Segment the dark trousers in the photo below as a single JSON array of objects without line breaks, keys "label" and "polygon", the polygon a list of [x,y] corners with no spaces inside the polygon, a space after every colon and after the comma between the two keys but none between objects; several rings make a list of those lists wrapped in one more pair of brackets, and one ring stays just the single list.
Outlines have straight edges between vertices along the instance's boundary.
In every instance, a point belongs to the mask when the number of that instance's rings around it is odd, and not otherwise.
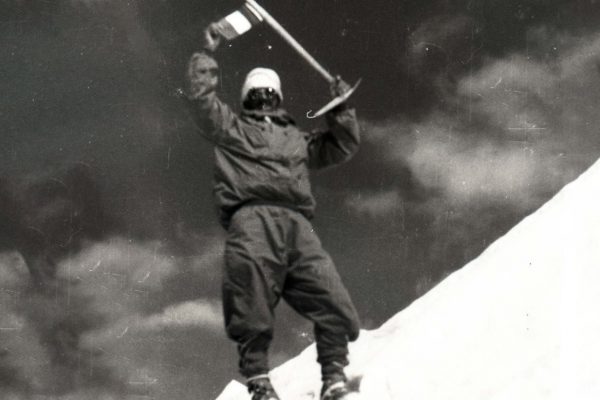
[{"label": "dark trousers", "polygon": [[347,364],[348,342],[357,339],[359,332],[359,321],[356,311],[331,259],[324,250],[309,221],[301,214],[287,208],[269,205],[244,206],[234,215],[229,228],[225,254],[226,265],[223,283],[223,303],[227,335],[238,344],[240,373],[246,377],[267,373],[269,369],[268,358],[268,349],[273,336],[274,310],[281,297],[300,314],[313,322],[319,362],[324,376],[334,373]]}]

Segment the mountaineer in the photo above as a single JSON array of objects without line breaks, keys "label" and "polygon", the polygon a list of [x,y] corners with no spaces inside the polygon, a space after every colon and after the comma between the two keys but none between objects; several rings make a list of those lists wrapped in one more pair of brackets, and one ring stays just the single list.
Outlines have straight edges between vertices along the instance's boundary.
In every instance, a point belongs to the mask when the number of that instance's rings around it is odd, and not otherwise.
[{"label": "mountaineer", "polygon": [[[205,31],[207,50],[192,55],[188,65],[186,101],[200,133],[214,145],[215,157],[214,180],[214,196],[222,225],[227,231],[223,285],[223,308],[227,335],[238,344],[240,373],[245,377],[253,400],[279,399],[269,379],[268,349],[273,336],[274,310],[281,297],[300,314],[314,323],[314,331],[323,384],[321,394],[321,400],[340,400],[349,392],[344,368],[348,363],[348,342],[356,340],[359,334],[359,320],[353,304],[330,257],[323,249],[310,221],[315,208],[309,177],[309,169],[319,169],[342,163],[350,159],[359,147],[359,127],[354,109],[343,103],[326,114],[327,129],[317,132],[304,132],[282,107],[284,98],[279,76],[273,69],[255,68],[249,72],[241,89],[241,112],[236,113],[218,97],[216,91],[219,81],[218,64],[210,53],[218,47],[219,33],[212,25]],[[336,79],[331,88],[334,97],[350,89],[342,79]]]}]

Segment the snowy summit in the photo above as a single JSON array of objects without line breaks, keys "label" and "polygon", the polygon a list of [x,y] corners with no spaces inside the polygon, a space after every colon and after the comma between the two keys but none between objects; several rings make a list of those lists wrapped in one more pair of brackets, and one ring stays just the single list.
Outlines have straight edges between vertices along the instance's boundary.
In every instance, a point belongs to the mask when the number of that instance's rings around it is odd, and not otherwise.
[{"label": "snowy summit", "polygon": [[[351,363],[346,372],[360,392],[354,396],[360,399],[406,400],[537,400],[559,399],[595,400],[600,398],[600,345],[596,337],[600,329],[600,314],[597,309],[600,299],[600,216],[600,161],[568,185],[546,204],[493,244],[476,259],[450,276],[428,293],[374,331],[362,331],[360,339],[350,347]],[[271,378],[282,399],[298,400],[318,398],[320,385],[319,369],[314,345],[272,372]],[[238,400],[249,399],[245,386],[233,380],[216,400]]]}]

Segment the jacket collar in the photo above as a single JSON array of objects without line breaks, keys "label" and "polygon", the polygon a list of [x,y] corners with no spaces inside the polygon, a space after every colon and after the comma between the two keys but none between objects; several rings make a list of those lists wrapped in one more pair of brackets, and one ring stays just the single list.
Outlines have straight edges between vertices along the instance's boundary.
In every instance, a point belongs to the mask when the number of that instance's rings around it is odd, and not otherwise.
[{"label": "jacket collar", "polygon": [[269,117],[272,121],[280,125],[286,125],[290,124],[295,125],[295,121],[286,110],[279,108],[276,110],[265,111],[261,110],[248,110],[246,109],[242,110],[242,116],[251,118],[257,120],[261,121],[265,120],[265,117]]}]

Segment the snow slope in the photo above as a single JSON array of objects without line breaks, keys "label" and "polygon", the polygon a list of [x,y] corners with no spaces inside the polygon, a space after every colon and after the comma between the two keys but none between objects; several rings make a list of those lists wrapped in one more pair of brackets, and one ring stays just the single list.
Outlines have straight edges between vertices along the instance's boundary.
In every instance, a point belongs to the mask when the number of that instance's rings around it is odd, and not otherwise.
[{"label": "snow slope", "polygon": [[[481,399],[490,400],[600,400],[600,220],[600,160],[537,211],[525,219],[475,259],[376,330],[363,332],[360,339],[351,346],[351,364],[347,369],[348,376],[361,379],[359,398],[373,400],[459,400]],[[272,372],[272,380],[283,400],[318,399],[320,382],[314,345]],[[228,385],[218,400],[243,400],[249,398],[243,385],[234,381]]]}]

